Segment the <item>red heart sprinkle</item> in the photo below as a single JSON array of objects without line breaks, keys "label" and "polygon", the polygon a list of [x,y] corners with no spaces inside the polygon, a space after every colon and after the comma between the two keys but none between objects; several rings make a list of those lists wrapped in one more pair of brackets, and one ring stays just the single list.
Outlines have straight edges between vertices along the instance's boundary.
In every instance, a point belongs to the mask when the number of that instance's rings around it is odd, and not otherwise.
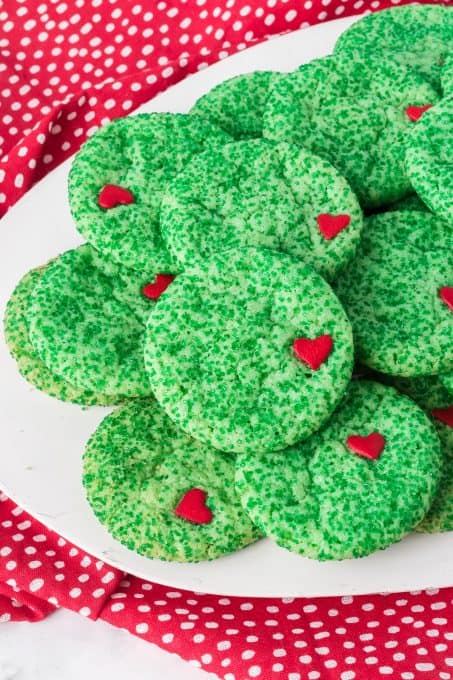
[{"label": "red heart sprinkle", "polygon": [[174,511],[174,514],[193,523],[200,524],[210,523],[213,518],[213,514],[209,507],[206,504],[207,493],[203,490],[198,488],[192,488],[184,494]]},{"label": "red heart sprinkle", "polygon": [[385,439],[379,432],[373,432],[367,436],[353,435],[349,436],[346,443],[350,449],[356,453],[369,459],[377,459],[382,452],[385,446]]},{"label": "red heart sprinkle", "polygon": [[443,409],[433,409],[431,412],[434,418],[447,425],[448,426],[453,428],[453,405]]},{"label": "red heart sprinkle", "polygon": [[416,122],[426,111],[432,107],[432,104],[426,104],[428,105],[420,106],[412,105],[408,106],[405,110],[406,115],[412,122]]},{"label": "red heart sprinkle", "polygon": [[441,288],[440,287],[439,294],[440,296],[443,301],[449,308],[453,310],[453,287],[449,286],[445,286]]},{"label": "red heart sprinkle", "polygon": [[333,341],[330,335],[323,335],[314,339],[302,338],[297,338],[293,343],[293,349],[297,357],[314,370],[318,370],[321,365],[327,358],[330,354],[333,348]]},{"label": "red heart sprinkle", "polygon": [[112,184],[106,184],[99,193],[98,198],[98,204],[101,208],[108,209],[116,207],[117,205],[134,203],[135,199],[132,193],[128,189]]},{"label": "red heart sprinkle", "polygon": [[171,284],[175,277],[169,274],[157,274],[155,280],[151,283],[145,284],[142,289],[142,294],[146,297],[153,300],[157,300],[160,296],[167,288]]},{"label": "red heart sprinkle", "polygon": [[351,220],[350,216],[346,214],[334,215],[325,213],[318,215],[317,220],[319,229],[325,238],[327,240],[331,240],[350,224]]}]

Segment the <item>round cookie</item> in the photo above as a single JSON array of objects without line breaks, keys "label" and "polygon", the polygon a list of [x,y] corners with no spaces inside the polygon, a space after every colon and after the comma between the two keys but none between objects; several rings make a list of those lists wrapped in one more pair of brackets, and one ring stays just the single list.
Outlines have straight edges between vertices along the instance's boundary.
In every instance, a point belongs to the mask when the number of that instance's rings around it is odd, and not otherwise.
[{"label": "round cookie", "polygon": [[393,379],[392,382],[397,389],[411,398],[430,415],[437,432],[441,445],[443,460],[441,481],[433,503],[427,515],[418,527],[416,531],[431,532],[449,531],[453,530],[453,395],[447,392],[437,376],[426,376],[418,378],[401,378]]},{"label": "round cookie", "polygon": [[175,423],[190,435],[219,449],[233,452],[278,450],[308,436],[326,420],[344,394],[352,373],[353,355],[351,327],[339,302],[326,282],[307,265],[286,255],[265,249],[248,248],[223,252],[182,273],[154,307],[147,326],[145,346],[145,364],[155,396]]},{"label": "round cookie", "polygon": [[362,206],[369,210],[394,202],[410,194],[412,189],[404,168],[404,148],[409,131],[418,123],[413,120],[420,108],[439,101],[439,93],[419,74],[390,57],[383,60],[378,57],[346,54],[315,60],[278,79],[272,88],[265,111],[263,133],[266,138],[298,144],[327,159],[344,175],[358,196]]},{"label": "round cookie", "polygon": [[231,139],[227,134],[201,117],[181,114],[155,113],[136,115],[115,120],[94,134],[83,146],[74,158],[69,177],[69,204],[78,230],[94,247],[122,265],[144,271],[155,265],[162,271],[174,271],[172,259],[166,249],[160,232],[159,221],[162,196],[168,183],[186,164],[192,156],[208,148],[217,148]]},{"label": "round cookie", "polygon": [[182,433],[165,414],[155,401],[149,400],[135,400],[126,404],[105,418],[88,442],[83,459],[83,481],[89,502],[95,514],[111,535],[132,550],[149,557],[182,562],[193,562],[215,558],[242,548],[260,537],[260,533],[253,525],[244,512],[234,490],[234,459],[230,454],[220,453]]},{"label": "round cookie", "polygon": [[353,326],[356,356],[357,360],[373,369],[392,375],[409,376],[431,375],[451,370],[453,366],[453,309],[448,302],[448,293],[453,283],[453,229],[436,216],[418,211],[402,211],[385,213],[367,218],[357,255],[336,280],[335,289]]},{"label": "round cookie", "polygon": [[279,77],[280,73],[269,71],[256,71],[236,76],[220,83],[200,98],[189,112],[200,114],[224,130],[236,140],[262,137],[263,114],[272,84]]},{"label": "round cookie", "polygon": [[206,152],[195,157],[170,185],[162,202],[161,225],[164,238],[180,269],[197,264],[214,253],[227,249],[248,246],[263,247],[284,252],[303,260],[327,278],[331,278],[351,259],[359,242],[362,225],[362,213],[356,198],[348,184],[330,164],[300,147],[284,143],[274,144],[266,140],[249,140],[229,144],[214,152]]},{"label": "round cookie", "polygon": [[4,319],[4,332],[6,343],[11,355],[15,359],[19,372],[28,383],[52,397],[65,401],[87,406],[99,405],[104,406],[109,406],[118,402],[117,398],[86,390],[81,390],[74,387],[49,370],[38,355],[30,341],[28,323],[28,310],[32,291],[48,265],[44,265],[28,272],[17,285],[7,304]]},{"label": "round cookie", "polygon": [[453,128],[453,95],[446,98],[426,112],[409,137],[406,152],[406,165],[408,175],[416,192],[431,210],[453,224],[453,136],[451,132]]},{"label": "round cookie", "polygon": [[338,39],[334,49],[335,53],[346,53],[353,56],[357,53],[370,52],[384,52],[386,58],[390,54],[400,62],[418,70],[435,86],[439,89],[442,64],[448,52],[453,51],[453,10],[441,5],[410,4],[402,7],[395,7],[367,15],[348,28]]},{"label": "round cookie", "polygon": [[104,394],[120,398],[143,396],[151,393],[143,361],[143,342],[145,323],[155,302],[144,294],[155,278],[155,274],[148,275],[108,262],[88,244],[62,254],[48,266],[32,291],[29,309],[29,325],[31,342],[46,366],[53,372],[79,389],[99,391]]},{"label": "round cookie", "polygon": [[331,560],[362,557],[398,541],[421,521],[431,505],[439,482],[441,460],[437,435],[427,416],[409,399],[399,394],[393,388],[366,381],[353,381],[350,386],[347,396],[323,428],[304,442],[300,442],[282,453],[240,454],[236,462],[236,487],[244,508],[254,523],[280,546],[312,559]]}]

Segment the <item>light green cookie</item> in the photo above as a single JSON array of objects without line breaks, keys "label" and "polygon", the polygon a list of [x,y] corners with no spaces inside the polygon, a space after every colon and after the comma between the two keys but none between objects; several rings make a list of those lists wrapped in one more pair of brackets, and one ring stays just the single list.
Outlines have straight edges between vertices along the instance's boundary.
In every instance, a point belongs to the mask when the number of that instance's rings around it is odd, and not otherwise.
[{"label": "light green cookie", "polygon": [[453,9],[440,5],[411,4],[401,7],[395,7],[367,15],[348,28],[340,37],[335,46],[335,53],[347,53],[352,59],[355,52],[363,53],[368,51],[384,53],[385,58],[390,54],[399,61],[420,71],[434,86],[439,87],[442,64],[448,52],[453,51]]},{"label": "light green cookie", "polygon": [[433,375],[453,369],[453,311],[441,297],[442,289],[453,284],[453,231],[450,226],[431,214],[418,211],[387,212],[368,218],[365,222],[362,239],[356,256],[335,282],[335,289],[353,326],[356,356],[357,360],[373,369],[393,375],[408,376]]},{"label": "light green cookie", "polygon": [[[95,514],[111,535],[132,550],[149,557],[182,562],[194,562],[216,558],[244,547],[260,537],[260,533],[252,524],[244,512],[234,490],[234,459],[230,454],[220,453],[180,432],[154,400],[135,400],[118,409],[104,420],[90,439],[85,451],[83,481],[89,502]],[[175,514],[175,510],[187,493],[195,489],[205,493],[204,503],[186,500],[186,510],[180,510],[184,517]]]},{"label": "light green cookie", "polygon": [[[430,510],[425,518],[417,528],[418,531],[431,532],[449,531],[453,529],[453,396],[447,392],[437,376],[428,376],[424,377],[404,379],[404,378],[393,379],[394,386],[401,392],[409,396],[422,408],[429,413],[434,424],[440,441],[443,458],[442,475],[437,493]],[[449,411],[451,426],[446,422]]]},{"label": "light green cookie", "polygon": [[235,139],[257,138],[262,136],[263,114],[272,83],[278,78],[280,74],[272,71],[255,71],[231,78],[217,85],[199,99],[191,110],[191,113],[198,113],[223,129]]},{"label": "light green cookie", "polygon": [[378,57],[346,54],[314,60],[296,71],[278,79],[272,88],[264,116],[264,136],[275,141],[285,141],[303,146],[331,162],[350,183],[364,208],[372,209],[394,202],[410,194],[412,189],[404,168],[404,148],[409,131],[418,124],[411,119],[412,107],[437,103],[440,94],[418,73],[389,58],[383,60]]},{"label": "light green cookie", "polygon": [[[208,148],[217,148],[231,139],[227,134],[200,116],[165,113],[155,113],[131,116],[114,121],[94,134],[82,147],[74,159],[69,177],[69,204],[78,230],[94,247],[122,265],[147,272],[155,265],[163,272],[174,271],[173,262],[163,243],[159,225],[161,199],[169,181],[182,170],[192,156]],[[129,192],[131,196],[120,199],[127,201],[132,197],[132,202],[106,208],[99,205],[99,200],[110,204],[121,198],[112,199],[112,190],[104,189],[110,185]]]},{"label": "light green cookie", "polygon": [[[336,560],[361,557],[392,544],[416,527],[431,506],[439,482],[441,459],[437,435],[427,416],[409,399],[378,383],[353,381],[345,399],[324,427],[310,438],[281,453],[240,454],[236,462],[236,487],[244,508],[254,523],[280,546],[307,557],[320,560]],[[358,450],[369,453],[373,450],[381,455],[373,459],[359,454]],[[367,439],[371,434],[378,442]]]},{"label": "light green cookie", "polygon": [[415,190],[431,210],[448,221],[453,226],[453,95],[442,101],[424,114],[408,139],[408,144],[406,152],[406,162],[407,172]]},{"label": "light green cookie", "polygon": [[33,347],[29,337],[29,327],[28,312],[31,295],[34,288],[48,265],[30,271],[19,282],[9,300],[6,309],[4,319],[4,332],[7,345],[12,357],[16,360],[18,369],[25,380],[38,389],[60,400],[88,406],[96,405],[107,406],[117,403],[119,399],[99,393],[77,389],[49,370],[42,361]]},{"label": "light green cookie", "polygon": [[[339,302],[326,282],[307,265],[286,255],[269,250],[250,248],[226,251],[182,273],[155,306],[150,316],[146,334],[145,363],[155,396],[175,423],[190,435],[219,449],[233,452],[278,450],[308,436],[326,420],[344,394],[352,373],[353,355],[351,327]],[[298,338],[299,357],[293,345]]]},{"label": "light green cookie", "polygon": [[356,198],[348,184],[329,163],[297,146],[284,143],[274,144],[266,140],[249,140],[229,144],[215,152],[208,151],[194,158],[170,185],[162,203],[161,223],[163,235],[180,269],[197,264],[214,253],[230,248],[249,246],[264,247],[290,254],[306,262],[327,278],[332,278],[339,269],[345,266],[354,254],[359,241],[362,224],[362,213]]},{"label": "light green cookie", "polygon": [[48,266],[32,291],[29,312],[30,337],[34,348],[49,369],[60,377],[81,389],[99,391],[104,394],[122,398],[147,395],[151,392],[143,362],[143,341],[145,322],[155,302],[142,294],[143,285],[154,280],[154,274],[149,275],[126,269],[104,259],[89,244],[62,254]]}]

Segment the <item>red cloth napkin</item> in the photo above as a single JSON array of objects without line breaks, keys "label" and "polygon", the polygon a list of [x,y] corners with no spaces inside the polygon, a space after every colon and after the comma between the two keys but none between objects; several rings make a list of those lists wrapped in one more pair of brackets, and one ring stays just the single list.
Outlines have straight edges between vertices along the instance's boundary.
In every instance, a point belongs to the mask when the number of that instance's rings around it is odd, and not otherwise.
[{"label": "red cloth napkin", "polygon": [[[8,498],[0,495],[0,621],[39,621],[59,605],[90,618],[101,618],[170,651],[226,680],[243,680],[257,677],[275,680],[365,680],[387,676],[409,680],[421,678],[447,680],[453,677],[453,589],[381,596],[305,599],[247,599],[207,595],[174,589],[127,576],[80,550],[32,518]],[[338,17],[403,3],[389,0],[186,0],[144,2],[108,0],[47,0],[6,0],[0,7],[0,216],[41,177],[71,154],[100,126],[112,118],[124,115],[185,75],[276,34]]]}]

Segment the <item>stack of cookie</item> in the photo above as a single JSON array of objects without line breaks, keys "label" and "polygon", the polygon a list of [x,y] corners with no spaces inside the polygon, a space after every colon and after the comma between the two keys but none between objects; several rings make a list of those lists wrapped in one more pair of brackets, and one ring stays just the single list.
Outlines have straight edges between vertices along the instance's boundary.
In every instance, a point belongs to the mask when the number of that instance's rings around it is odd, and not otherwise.
[{"label": "stack of cookie", "polygon": [[55,397],[83,405],[120,406],[106,417],[85,447],[83,479],[92,510],[116,539],[142,555],[177,561],[201,561],[235,551],[266,535],[286,549],[319,560],[360,557],[391,544],[412,530],[437,531],[453,529],[453,161],[453,7],[409,5],[365,17],[340,36],[334,55],[305,64],[291,74],[258,72],[232,78],[204,95],[189,114],[142,114],[117,120],[95,133],[75,157],[69,179],[69,200],[75,224],[87,243],[26,274],[11,297],[4,320],[7,343],[22,375],[33,385]]}]

